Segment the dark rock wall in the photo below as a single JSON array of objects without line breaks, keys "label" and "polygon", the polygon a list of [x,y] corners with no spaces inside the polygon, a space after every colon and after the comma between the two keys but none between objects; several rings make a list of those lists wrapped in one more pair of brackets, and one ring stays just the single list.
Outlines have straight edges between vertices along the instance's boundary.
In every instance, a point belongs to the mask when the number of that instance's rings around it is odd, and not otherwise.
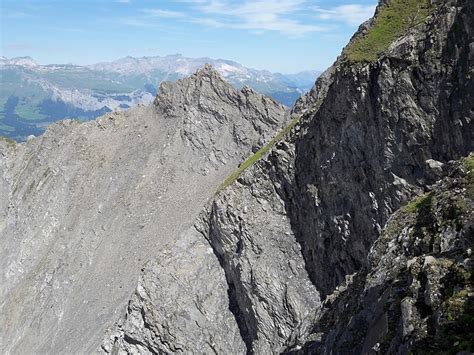
[{"label": "dark rock wall", "polygon": [[467,155],[473,148],[474,91],[472,46],[474,30],[473,3],[468,1],[446,1],[427,23],[415,28],[391,45],[389,52],[373,64],[348,64],[342,57],[336,65],[331,84],[319,110],[306,120],[302,128],[303,133],[296,139],[294,195],[291,201],[290,214],[296,235],[301,244],[311,278],[320,291],[325,294],[331,292],[345,277],[360,268],[370,247],[380,233],[390,214],[426,185],[436,181],[436,160],[442,163]]}]

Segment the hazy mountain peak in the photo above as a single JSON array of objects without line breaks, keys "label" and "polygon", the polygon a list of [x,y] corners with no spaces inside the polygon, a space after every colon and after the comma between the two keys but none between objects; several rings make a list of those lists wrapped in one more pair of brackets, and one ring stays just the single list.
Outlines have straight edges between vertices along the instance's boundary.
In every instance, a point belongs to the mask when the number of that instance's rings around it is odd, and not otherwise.
[{"label": "hazy mountain peak", "polygon": [[[39,65],[30,57],[8,59],[4,58],[0,59],[2,82],[5,87],[0,96],[0,101],[6,103],[0,109],[0,119],[4,124],[0,129],[0,134],[18,140],[23,140],[30,134],[39,135],[45,126],[60,119],[71,117],[82,119],[92,119],[108,111],[126,109],[141,104],[151,104],[157,93],[157,89],[162,81],[174,81],[194,74],[201,69],[200,75],[217,78],[217,73],[237,90],[246,85],[258,92],[269,96],[290,107],[300,95],[310,89],[318,74],[310,74],[291,76],[246,67],[234,61],[207,57],[197,58],[184,57],[180,53],[167,56],[135,57],[127,56],[111,62],[105,62],[86,66],[57,64]],[[202,68],[207,64],[214,68]]]},{"label": "hazy mountain peak", "polygon": [[9,59],[5,57],[1,57],[0,65],[18,66],[29,67],[38,67],[39,65],[34,59],[28,56],[20,57],[16,57]]}]

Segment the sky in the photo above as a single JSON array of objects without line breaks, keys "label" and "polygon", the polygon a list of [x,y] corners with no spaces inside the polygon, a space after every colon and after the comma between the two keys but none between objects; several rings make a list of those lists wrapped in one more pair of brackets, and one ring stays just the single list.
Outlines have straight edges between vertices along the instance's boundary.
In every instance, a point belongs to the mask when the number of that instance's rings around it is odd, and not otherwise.
[{"label": "sky", "polygon": [[86,64],[115,60],[127,56],[141,57],[180,54],[190,57],[208,57],[234,60],[248,67],[284,73],[294,73],[304,70],[323,70],[332,64],[359,25],[373,15],[377,1],[371,0],[178,0],[173,1],[155,0],[0,0],[1,21],[0,44],[0,55],[8,57],[31,56],[41,64],[63,63]]}]

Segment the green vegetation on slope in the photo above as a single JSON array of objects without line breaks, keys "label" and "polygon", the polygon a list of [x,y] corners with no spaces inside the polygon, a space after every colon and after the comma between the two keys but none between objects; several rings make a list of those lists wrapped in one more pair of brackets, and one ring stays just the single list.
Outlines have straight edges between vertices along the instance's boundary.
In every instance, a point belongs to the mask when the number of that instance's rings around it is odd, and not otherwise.
[{"label": "green vegetation on slope", "polygon": [[424,21],[433,10],[435,6],[430,4],[430,0],[392,0],[389,4],[381,6],[372,26],[365,35],[361,36],[353,41],[345,50],[345,56],[351,62],[371,62],[377,60],[378,56],[386,50],[392,42],[404,33],[410,28]]},{"label": "green vegetation on slope", "polygon": [[413,213],[423,208],[431,205],[433,193],[429,193],[417,197],[402,208],[402,211],[406,213]]},{"label": "green vegetation on slope", "polygon": [[299,122],[300,117],[292,119],[290,123],[283,129],[266,145],[260,149],[241,164],[238,169],[229,176],[221,185],[218,189],[218,192],[222,190],[228,186],[236,180],[240,175],[244,171],[251,166],[267,153],[277,143],[288,133],[289,133],[294,126]]},{"label": "green vegetation on slope", "polygon": [[10,145],[15,146],[16,146],[16,141],[14,141],[14,140],[4,136],[0,136],[0,141],[3,141]]},{"label": "green vegetation on slope", "polygon": [[[401,211],[405,213],[416,213],[425,208],[431,206],[434,193],[430,192],[416,197],[406,205],[401,208]],[[474,198],[474,153],[471,153],[470,155],[462,160],[464,168],[467,170],[466,182],[467,194],[468,198]],[[458,214],[458,210],[463,209],[463,206],[454,205],[451,214],[456,215]]]},{"label": "green vegetation on slope", "polygon": [[474,199],[474,153],[471,153],[466,159],[464,163],[465,168],[468,172],[467,181],[467,186],[468,196],[473,199]]}]

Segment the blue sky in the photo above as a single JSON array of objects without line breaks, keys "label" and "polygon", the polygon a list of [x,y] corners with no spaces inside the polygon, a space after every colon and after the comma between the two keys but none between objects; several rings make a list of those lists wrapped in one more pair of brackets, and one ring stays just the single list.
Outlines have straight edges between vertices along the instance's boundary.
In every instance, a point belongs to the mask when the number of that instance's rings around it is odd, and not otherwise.
[{"label": "blue sky", "polygon": [[29,55],[42,64],[57,63],[91,64],[96,62],[113,60],[126,56],[160,56],[179,53],[185,56],[196,57],[204,56],[234,60],[248,67],[288,73],[309,69],[324,69],[331,64],[357,28],[360,23],[372,16],[376,0],[240,0],[177,0],[173,1],[153,0],[1,0],[1,46],[0,55],[8,57]]}]

